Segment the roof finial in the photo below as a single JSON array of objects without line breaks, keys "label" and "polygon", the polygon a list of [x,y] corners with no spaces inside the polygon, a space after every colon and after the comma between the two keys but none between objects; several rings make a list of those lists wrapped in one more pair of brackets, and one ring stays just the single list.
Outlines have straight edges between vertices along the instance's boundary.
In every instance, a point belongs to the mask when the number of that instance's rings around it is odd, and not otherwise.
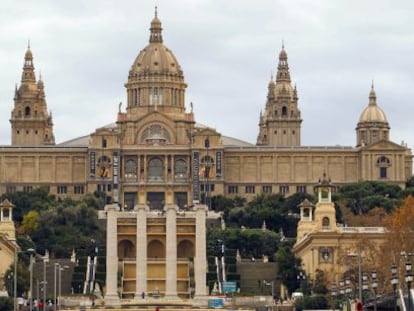
[{"label": "roof finial", "polygon": [[155,6],[155,17],[157,17],[157,6]]},{"label": "roof finial", "polygon": [[27,48],[30,49],[30,38],[28,38],[28,44]]},{"label": "roof finial", "polygon": [[284,39],[282,39],[282,49],[284,49]]},{"label": "roof finial", "polygon": [[372,83],[371,88],[373,91],[374,87],[374,79],[372,79]]}]

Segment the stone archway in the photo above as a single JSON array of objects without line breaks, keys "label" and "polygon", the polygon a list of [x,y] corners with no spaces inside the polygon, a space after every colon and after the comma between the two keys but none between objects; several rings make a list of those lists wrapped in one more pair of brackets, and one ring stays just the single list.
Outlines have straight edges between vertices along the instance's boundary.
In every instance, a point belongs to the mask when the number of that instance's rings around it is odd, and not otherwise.
[{"label": "stone archway", "polygon": [[194,243],[189,240],[184,240],[180,242],[179,243],[177,247],[177,258],[192,258],[195,256]]},{"label": "stone archway", "polygon": [[147,247],[147,254],[148,258],[164,258],[166,257],[166,253],[164,244],[161,241],[157,240],[153,240],[151,241],[150,241]]},{"label": "stone archway", "polygon": [[134,244],[129,240],[121,240],[118,244],[118,257],[119,259],[132,258],[136,258],[136,249]]}]

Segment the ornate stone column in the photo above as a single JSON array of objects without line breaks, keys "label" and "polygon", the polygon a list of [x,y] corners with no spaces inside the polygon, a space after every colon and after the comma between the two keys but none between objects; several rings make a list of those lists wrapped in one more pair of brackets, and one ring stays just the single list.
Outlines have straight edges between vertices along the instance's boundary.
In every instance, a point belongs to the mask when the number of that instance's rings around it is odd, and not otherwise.
[{"label": "ornate stone column", "polygon": [[117,244],[117,214],[118,206],[115,204],[110,204],[105,206],[105,210],[107,211],[107,239],[106,248],[107,252],[106,257],[106,282],[105,305],[119,305],[120,301],[117,290],[118,263]]},{"label": "ornate stone column", "polygon": [[136,284],[135,299],[142,299],[142,293],[145,293],[147,296],[147,215],[146,213],[148,209],[146,202],[145,191],[140,191],[138,199],[138,204],[134,207],[137,212],[137,219],[136,242]]},{"label": "ornate stone column", "polygon": [[207,299],[206,273],[207,271],[206,244],[206,219],[207,205],[195,205],[196,223],[196,240],[195,251],[194,266],[195,288],[195,295],[194,299],[199,300],[203,300]]},{"label": "ornate stone column", "polygon": [[176,217],[177,207],[173,203],[173,194],[171,190],[168,190],[166,194],[166,206],[164,207],[166,212],[166,285],[165,298],[177,298],[177,240],[176,221]]}]

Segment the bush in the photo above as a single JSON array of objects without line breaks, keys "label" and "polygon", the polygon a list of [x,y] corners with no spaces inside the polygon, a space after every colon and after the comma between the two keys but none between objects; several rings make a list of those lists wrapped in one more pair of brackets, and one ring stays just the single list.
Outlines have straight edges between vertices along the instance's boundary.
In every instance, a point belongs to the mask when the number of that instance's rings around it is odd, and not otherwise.
[{"label": "bush", "polygon": [[10,297],[0,297],[0,310],[5,311],[12,311],[14,306],[13,305],[13,299]]}]

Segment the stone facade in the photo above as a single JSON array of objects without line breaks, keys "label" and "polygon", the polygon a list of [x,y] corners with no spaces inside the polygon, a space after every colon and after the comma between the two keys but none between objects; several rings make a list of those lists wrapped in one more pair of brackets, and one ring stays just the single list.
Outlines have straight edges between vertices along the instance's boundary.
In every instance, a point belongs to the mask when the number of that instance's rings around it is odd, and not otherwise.
[{"label": "stone facade", "polygon": [[86,193],[98,192],[112,201],[120,202],[121,206],[132,210],[137,202],[138,192],[144,192],[151,207],[162,207],[167,187],[174,193],[174,203],[181,207],[188,206],[204,197],[216,195],[252,197],[262,192],[289,194],[297,192],[313,192],[313,183],[325,172],[338,185],[366,180],[387,181],[404,187],[405,181],[412,176],[412,157],[410,149],[389,140],[390,127],[385,114],[377,104],[374,88],[370,91],[368,106],[363,109],[356,130],[356,147],[326,146],[301,146],[301,115],[296,87],[291,84],[287,55],[284,46],[279,55],[278,73],[269,83],[266,105],[259,121],[259,131],[256,145],[225,136],[213,129],[196,123],[192,107],[188,111],[185,106],[185,90],[187,86],[182,69],[174,55],[163,43],[161,23],[157,16],[151,23],[149,44],[139,52],[131,67],[126,84],[127,104],[124,112],[121,103],[114,123],[101,127],[89,135],[58,144],[54,140],[52,116],[48,111],[42,78],[36,80],[33,58],[30,48],[26,51],[21,83],[16,89],[11,117],[12,145],[0,147],[0,192],[29,191],[38,186],[48,187],[50,193],[62,197],[79,197]]},{"label": "stone facade", "polygon": [[[0,205],[0,267],[0,293],[5,295],[6,291],[4,286],[6,283],[4,279],[6,272],[14,262],[15,258],[15,254],[19,249],[19,248],[16,242],[15,231],[15,227],[12,218],[13,217],[12,213],[14,206],[6,198]],[[11,279],[9,285],[13,285],[13,279]]]}]

